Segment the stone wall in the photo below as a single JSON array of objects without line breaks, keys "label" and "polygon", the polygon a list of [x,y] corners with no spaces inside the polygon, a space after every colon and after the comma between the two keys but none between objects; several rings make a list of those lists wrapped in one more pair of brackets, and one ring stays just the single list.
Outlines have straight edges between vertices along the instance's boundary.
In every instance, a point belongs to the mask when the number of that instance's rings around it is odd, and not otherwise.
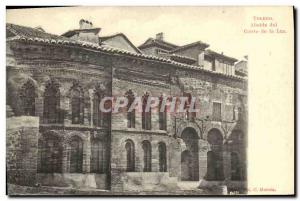
[{"label": "stone wall", "polygon": [[37,173],[38,151],[38,141],[39,123],[39,119],[36,117],[21,116],[19,117],[15,117],[7,118],[6,145],[6,160],[7,182],[10,183],[21,185],[33,186],[37,184]]}]

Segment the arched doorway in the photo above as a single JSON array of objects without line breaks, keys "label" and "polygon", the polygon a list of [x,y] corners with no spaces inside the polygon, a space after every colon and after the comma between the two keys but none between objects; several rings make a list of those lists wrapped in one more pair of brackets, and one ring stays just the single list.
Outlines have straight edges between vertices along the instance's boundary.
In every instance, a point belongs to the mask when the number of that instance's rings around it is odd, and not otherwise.
[{"label": "arched doorway", "polygon": [[223,161],[223,151],[222,153],[223,147],[223,137],[221,133],[218,129],[212,128],[208,133],[207,139],[209,144],[210,144],[211,149],[212,150],[207,153],[207,169],[206,180],[215,180],[217,181],[224,180]]},{"label": "arched doorway", "polygon": [[186,181],[188,181],[193,180],[192,169],[192,156],[189,150],[186,150],[182,152],[181,157],[181,180]]},{"label": "arched doorway", "polygon": [[62,149],[61,139],[57,136],[50,134],[49,135],[40,140],[40,152],[41,166],[39,171],[45,173],[61,173],[62,171],[62,153],[63,147]]},{"label": "arched doorway", "polygon": [[82,172],[83,158],[83,143],[81,139],[77,136],[74,136],[70,142],[69,146],[70,146],[69,150],[70,160],[70,173],[80,173]]},{"label": "arched doorway", "polygon": [[197,132],[192,128],[189,127],[184,129],[181,135],[181,137],[185,143],[186,145],[186,149],[181,155],[181,180],[195,181],[199,180],[199,153],[198,142],[199,138]]}]

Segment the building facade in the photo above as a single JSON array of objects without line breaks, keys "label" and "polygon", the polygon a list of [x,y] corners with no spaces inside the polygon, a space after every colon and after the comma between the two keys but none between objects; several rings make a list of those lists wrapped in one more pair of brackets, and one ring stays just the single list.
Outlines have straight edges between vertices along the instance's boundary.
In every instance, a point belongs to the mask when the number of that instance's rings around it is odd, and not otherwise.
[{"label": "building facade", "polygon": [[[239,191],[247,186],[247,160],[246,156],[247,138],[247,78],[245,74],[235,75],[235,59],[208,49],[209,45],[200,41],[188,45],[180,46],[165,41],[162,33],[156,35],[156,38],[150,38],[137,48],[123,33],[110,36],[101,36],[101,28],[94,28],[92,22],[81,20],[79,29],[68,31],[60,36],[47,33],[41,28],[32,28],[11,24],[6,25],[7,41],[7,161],[8,182],[23,185],[35,185],[87,189],[105,189],[112,192],[173,191],[180,188],[180,183],[187,181],[195,181],[198,188],[211,188],[224,185],[231,189]],[[168,106],[164,111],[152,110],[148,112],[134,110],[130,112],[125,109],[115,113],[99,111],[99,103],[105,97],[123,97],[127,97],[130,102],[139,96],[145,102],[149,96],[162,98],[187,97],[197,97],[195,107],[200,111],[196,113],[182,112],[168,112]],[[187,101],[186,108],[190,107],[191,102]]]}]

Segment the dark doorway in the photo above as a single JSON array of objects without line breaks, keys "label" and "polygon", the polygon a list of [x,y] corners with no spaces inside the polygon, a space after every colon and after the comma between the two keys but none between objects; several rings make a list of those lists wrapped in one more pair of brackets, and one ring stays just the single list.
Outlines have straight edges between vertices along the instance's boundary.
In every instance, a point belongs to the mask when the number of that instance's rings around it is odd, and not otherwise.
[{"label": "dark doorway", "polygon": [[73,138],[70,143],[70,173],[80,173],[82,172],[83,154],[83,145],[82,140],[78,137],[73,137]]},{"label": "dark doorway", "polygon": [[193,180],[193,171],[192,156],[190,152],[191,151],[185,150],[181,155],[181,180],[184,181],[189,181]]},{"label": "dark doorway", "polygon": [[206,180],[212,180],[219,181],[224,180],[223,161],[223,151],[222,153],[223,147],[223,137],[221,133],[218,129],[212,128],[208,133],[208,135],[207,139],[210,145],[211,149],[212,150],[207,153],[207,169]]},{"label": "dark doorway", "polygon": [[181,169],[182,169],[181,173],[182,173],[181,179],[183,180],[190,181],[195,181],[199,180],[199,153],[198,142],[199,138],[196,132],[193,128],[185,128],[181,136],[184,141],[186,145],[186,149],[188,149],[181,153]]}]

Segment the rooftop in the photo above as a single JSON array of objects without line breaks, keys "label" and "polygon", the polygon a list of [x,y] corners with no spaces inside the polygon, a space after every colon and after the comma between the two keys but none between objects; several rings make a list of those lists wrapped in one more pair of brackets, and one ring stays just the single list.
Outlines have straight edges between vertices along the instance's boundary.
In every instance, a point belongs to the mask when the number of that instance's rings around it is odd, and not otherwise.
[{"label": "rooftop", "polygon": [[195,46],[199,46],[200,48],[204,49],[208,47],[209,47],[209,45],[201,41],[196,41],[198,42],[194,42],[186,45],[180,46],[170,51],[172,53],[173,53],[185,50],[185,49],[190,48]]},{"label": "rooftop", "polygon": [[227,56],[222,53],[218,53],[214,51],[208,49],[208,50],[205,51],[205,54],[211,56],[215,57],[216,58],[227,60],[234,63],[234,62],[238,61],[238,60],[232,57]]},{"label": "rooftop", "polygon": [[98,51],[112,54],[125,55],[139,58],[149,60],[160,62],[172,65],[178,67],[178,68],[189,69],[206,72],[212,74],[216,74],[221,76],[233,78],[241,80],[246,80],[243,77],[234,75],[228,75],[221,73],[201,68],[199,66],[195,66],[182,63],[171,60],[150,55],[147,55],[139,53],[135,53],[120,49],[111,47],[107,47],[100,44],[93,43],[71,39],[63,36],[60,36],[44,32],[34,28],[27,27],[11,24],[6,24],[7,34],[6,42],[16,41],[31,42],[64,46],[76,46]]},{"label": "rooftop", "polygon": [[143,44],[139,46],[139,49],[143,49],[154,46],[159,46],[168,50],[171,50],[178,47],[178,46],[169,42],[165,41],[161,39],[158,39],[150,38],[146,40]]}]

